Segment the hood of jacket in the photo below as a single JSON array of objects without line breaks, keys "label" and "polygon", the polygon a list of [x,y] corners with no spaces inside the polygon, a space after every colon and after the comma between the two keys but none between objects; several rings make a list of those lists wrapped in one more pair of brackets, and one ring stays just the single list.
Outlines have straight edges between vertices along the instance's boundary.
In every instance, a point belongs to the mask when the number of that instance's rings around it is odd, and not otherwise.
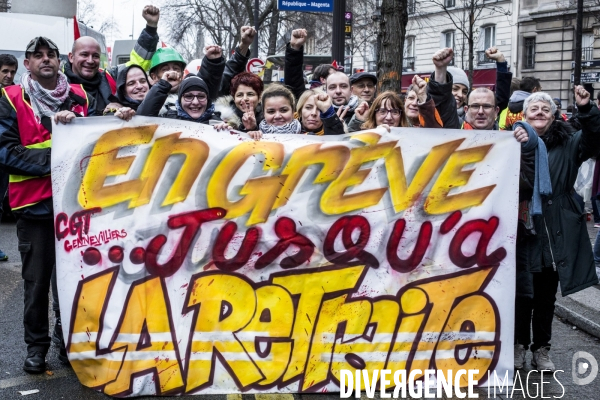
[{"label": "hood of jacket", "polygon": [[150,89],[151,88],[146,72],[139,65],[133,64],[119,70],[116,82],[117,86],[117,90],[116,97],[119,103],[126,107],[129,107],[135,110],[139,105],[142,101],[137,101],[130,98],[126,95],[125,87],[126,85],[128,71],[134,68],[140,69],[143,73],[148,83]]},{"label": "hood of jacket", "polygon": [[523,102],[531,93],[520,90],[515,90],[509,99],[508,108],[510,112],[515,113],[521,112],[523,109]]}]

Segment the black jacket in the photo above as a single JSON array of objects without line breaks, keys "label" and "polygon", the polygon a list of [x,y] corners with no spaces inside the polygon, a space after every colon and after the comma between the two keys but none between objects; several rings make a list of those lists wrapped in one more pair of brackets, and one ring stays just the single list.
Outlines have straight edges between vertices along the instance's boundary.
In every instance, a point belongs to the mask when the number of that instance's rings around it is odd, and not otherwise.
[{"label": "black jacket", "polygon": [[250,55],[250,50],[248,50],[246,54],[242,54],[240,48],[236,47],[234,52],[225,64],[224,70],[220,76],[222,76],[220,83],[219,96],[231,95],[230,90],[231,85],[231,81],[234,77],[240,73],[244,72]]},{"label": "black jacket", "polygon": [[[170,83],[162,79],[153,85],[143,102],[139,106],[136,115],[155,117],[158,116],[160,111],[166,100],[172,87]],[[180,116],[175,108],[171,108],[161,117],[173,119],[190,120],[181,116]],[[214,112],[210,119],[214,121],[221,121],[220,113]]]},{"label": "black jacket", "polygon": [[517,258],[517,296],[533,297],[533,273],[540,272],[542,268],[555,268],[559,274],[562,296],[577,292],[598,283],[591,246],[584,215],[571,193],[580,167],[583,162],[600,151],[600,111],[590,104],[580,108],[578,117],[583,129],[574,133],[569,125],[560,121],[554,121],[547,133],[541,137],[547,146],[552,190],[552,195],[544,198],[541,216],[533,216],[536,235],[518,233],[516,250]]},{"label": "black jacket", "polygon": [[225,60],[223,57],[211,60],[204,56],[201,63],[201,67],[198,76],[204,80],[208,87],[209,92],[208,96],[211,101],[215,101],[219,96],[219,87],[222,81],[222,78],[226,64]]},{"label": "black jacket", "polygon": [[296,99],[299,99],[306,89],[304,83],[304,76],[302,71],[304,50],[303,46],[300,50],[293,49],[288,42],[287,44],[285,53],[284,70],[284,83],[293,93]]},{"label": "black jacket", "polygon": [[495,92],[496,98],[496,103],[499,108],[500,112],[505,109],[508,105],[509,100],[510,96],[510,89],[512,78],[512,73],[508,71],[507,61],[503,63],[497,63]]},{"label": "black jacket", "polygon": [[446,75],[446,83],[442,84],[435,81],[435,72],[431,74],[427,87],[428,94],[433,100],[439,115],[443,123],[443,127],[446,129],[461,129],[461,123],[457,113],[456,102],[452,93],[453,79],[451,74],[447,72]]}]

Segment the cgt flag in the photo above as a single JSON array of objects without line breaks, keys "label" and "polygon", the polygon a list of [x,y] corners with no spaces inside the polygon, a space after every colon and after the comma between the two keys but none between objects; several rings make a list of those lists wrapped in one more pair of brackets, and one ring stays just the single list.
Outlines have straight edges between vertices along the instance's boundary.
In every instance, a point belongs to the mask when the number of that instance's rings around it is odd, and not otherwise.
[{"label": "cgt flag", "polygon": [[265,135],[259,142],[241,135],[218,132],[208,125],[172,120],[136,117],[128,123],[111,117],[76,119],[72,124],[53,126],[52,170],[60,305],[69,359],[81,383],[113,396],[255,392],[295,392],[340,391],[341,370],[405,372],[414,382],[424,379],[421,370],[468,371],[452,383],[467,387],[469,379],[483,386],[490,370],[503,377],[512,367],[513,298],[519,167],[519,146],[510,133],[393,128],[390,134],[380,129],[341,136]]}]

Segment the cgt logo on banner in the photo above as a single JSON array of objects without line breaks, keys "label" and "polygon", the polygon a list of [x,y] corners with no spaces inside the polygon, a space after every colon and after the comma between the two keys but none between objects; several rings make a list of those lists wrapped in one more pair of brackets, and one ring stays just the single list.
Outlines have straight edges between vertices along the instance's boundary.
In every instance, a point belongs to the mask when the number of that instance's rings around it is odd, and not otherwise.
[{"label": "cgt logo on banner", "polygon": [[[110,117],[75,120],[71,125],[54,126],[52,164],[59,296],[69,359],[81,383],[113,396],[250,392],[339,392],[340,370],[389,371],[468,370],[477,372],[461,377],[459,384],[466,387],[469,379],[484,384],[489,371],[512,374],[512,353],[515,243],[518,198],[519,146],[510,133],[392,128],[391,134],[381,130],[334,137],[295,135],[267,135],[260,141],[214,130],[210,126],[180,121],[136,117],[128,123]],[[411,374],[413,380],[423,379],[422,374]]]}]

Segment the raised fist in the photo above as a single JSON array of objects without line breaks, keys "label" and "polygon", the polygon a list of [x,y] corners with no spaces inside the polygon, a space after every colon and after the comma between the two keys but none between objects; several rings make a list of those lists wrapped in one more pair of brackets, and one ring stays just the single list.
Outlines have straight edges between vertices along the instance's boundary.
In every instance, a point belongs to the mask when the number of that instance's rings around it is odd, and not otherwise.
[{"label": "raised fist", "polygon": [[505,62],[505,58],[502,52],[495,47],[490,47],[489,49],[485,50],[485,55],[486,53],[487,58],[494,60],[497,62]]},{"label": "raised fist", "polygon": [[241,43],[247,46],[251,45],[253,43],[256,32],[255,28],[251,26],[242,26],[240,32],[241,39]]},{"label": "raised fist", "polygon": [[179,83],[180,75],[178,72],[171,70],[167,71],[163,74],[162,79],[168,82],[173,86],[177,85]]},{"label": "raised fist", "polygon": [[439,50],[433,55],[432,60],[435,66],[438,67],[447,67],[450,63],[452,60],[454,56],[453,49],[451,48],[444,48]]},{"label": "raised fist", "polygon": [[304,44],[308,35],[307,36],[307,31],[304,29],[297,29],[292,31],[291,39],[290,42],[290,46],[294,49],[299,51]]},{"label": "raised fist", "polygon": [[142,14],[143,17],[146,21],[148,26],[155,27],[159,26],[158,25],[159,17],[160,17],[159,8],[151,5],[148,5],[144,7]]},{"label": "raised fist", "polygon": [[320,112],[324,113],[328,111],[332,104],[332,100],[331,100],[330,96],[325,93],[320,93],[316,95],[315,96],[315,100],[316,106],[320,111]]},{"label": "raised fist", "polygon": [[574,89],[575,100],[578,107],[584,106],[588,104],[590,100],[590,93],[586,90],[585,90],[583,86],[579,85],[576,85]]},{"label": "raised fist", "polygon": [[417,95],[418,99],[418,103],[422,103],[421,104],[425,102],[427,97],[427,82],[419,76],[418,75],[414,75],[412,82],[413,86],[413,89]]},{"label": "raised fist", "polygon": [[209,59],[217,59],[221,57],[222,57],[222,50],[220,46],[216,45],[208,45],[210,46],[205,46],[204,51],[205,56]]}]

